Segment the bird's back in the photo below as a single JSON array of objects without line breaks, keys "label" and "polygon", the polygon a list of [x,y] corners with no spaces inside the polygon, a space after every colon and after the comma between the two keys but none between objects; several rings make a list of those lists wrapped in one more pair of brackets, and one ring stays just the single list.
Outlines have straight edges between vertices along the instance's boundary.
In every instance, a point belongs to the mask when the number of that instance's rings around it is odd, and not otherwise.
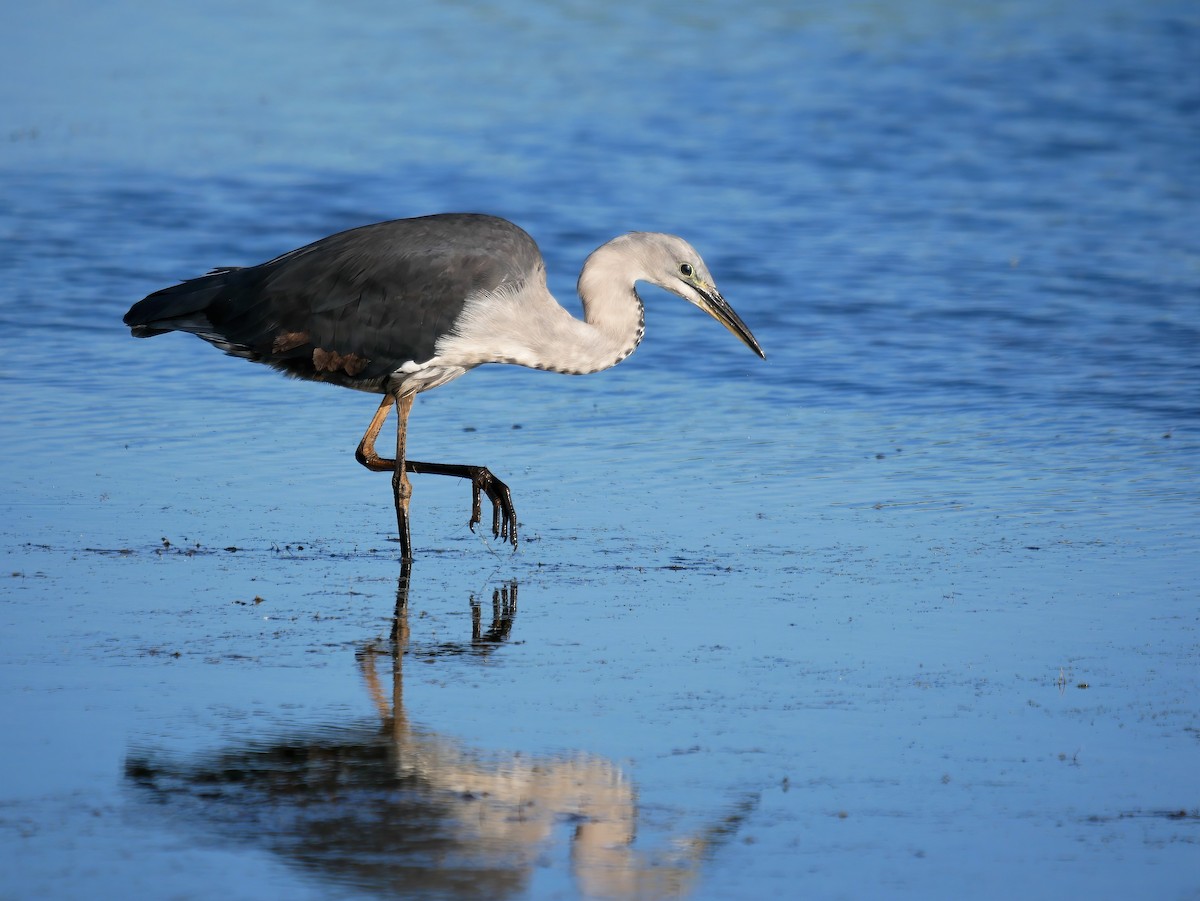
[{"label": "bird's back", "polygon": [[469,297],[541,277],[543,262],[533,239],[519,227],[503,219],[477,214],[445,214],[379,223],[341,232],[254,267],[221,269],[154,293],[133,306],[123,319],[137,337],[148,337],[172,330],[193,333],[233,355],[268,364],[294,376],[368,390],[385,390],[388,377],[408,361],[421,362],[433,357],[436,340],[451,331]]}]

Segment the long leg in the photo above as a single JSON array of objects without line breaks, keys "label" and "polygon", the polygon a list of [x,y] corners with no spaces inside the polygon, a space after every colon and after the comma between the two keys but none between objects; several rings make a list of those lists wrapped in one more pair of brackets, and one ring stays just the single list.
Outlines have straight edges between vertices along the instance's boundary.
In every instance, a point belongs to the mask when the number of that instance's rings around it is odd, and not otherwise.
[{"label": "long leg", "polygon": [[412,491],[405,463],[405,453],[408,417],[412,407],[413,395],[407,394],[396,397],[397,424],[396,450],[392,480],[402,560],[412,560],[409,508]]},{"label": "long leg", "polygon": [[[472,484],[472,513],[468,524],[472,530],[481,520],[481,494],[487,495],[493,506],[492,536],[510,541],[515,548],[517,541],[517,520],[509,488],[485,467],[465,465],[432,463],[404,460],[404,470],[409,473],[453,476],[470,480]],[[380,457],[375,449],[375,443],[388,414],[397,398],[387,393],[381,402],[356,451],[356,460],[371,471],[392,472],[396,478],[396,460]],[[402,415],[406,428],[407,413],[413,403],[411,394]],[[397,498],[397,513],[400,518],[399,502]],[[399,456],[404,457],[401,449]]]}]

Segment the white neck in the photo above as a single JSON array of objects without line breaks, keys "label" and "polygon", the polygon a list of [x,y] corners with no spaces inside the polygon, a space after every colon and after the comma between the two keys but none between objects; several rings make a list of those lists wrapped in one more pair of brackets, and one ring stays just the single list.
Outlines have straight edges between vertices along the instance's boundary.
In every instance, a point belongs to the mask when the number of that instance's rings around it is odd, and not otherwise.
[{"label": "white neck", "polygon": [[470,299],[456,326],[455,333],[438,343],[438,361],[466,368],[489,362],[502,362],[571,374],[586,374],[608,369],[625,359],[640,343],[644,330],[644,309],[629,273],[627,260],[623,265],[618,254],[605,245],[588,257],[577,284],[584,318],[576,319],[555,300],[546,287],[544,272],[532,283]]}]

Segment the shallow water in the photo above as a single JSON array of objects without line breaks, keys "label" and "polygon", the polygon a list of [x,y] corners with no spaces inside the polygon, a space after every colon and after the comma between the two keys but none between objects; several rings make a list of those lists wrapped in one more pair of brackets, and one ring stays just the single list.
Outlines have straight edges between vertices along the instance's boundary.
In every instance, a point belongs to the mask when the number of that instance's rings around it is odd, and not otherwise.
[{"label": "shallow water", "polygon": [[[1195,896],[1200,835],[1197,449],[1200,444],[1200,21],[1190,3],[930,3],[597,7],[585,3],[207,7],[203,11],[121,5],[12,9],[0,34],[0,93],[8,140],[0,145],[0,368],[5,596],[0,605],[0,893],[5,897],[694,897]],[[674,230],[693,242],[768,354],[764,364],[696,310],[648,288],[646,345],[614,371],[580,380],[495,366],[418,399],[409,438],[414,458],[487,464],[513,487],[523,532],[517,553],[467,530],[469,490],[452,480],[415,479],[413,573],[400,573],[387,480],[353,465],[352,452],[375,406],[372,397],[282,379],[182,335],[134,342],[119,318],[143,294],[216,265],[252,264],[339,229],[379,219],[460,208],[507,215],[536,236],[564,304],[585,253],[624,229]]]}]

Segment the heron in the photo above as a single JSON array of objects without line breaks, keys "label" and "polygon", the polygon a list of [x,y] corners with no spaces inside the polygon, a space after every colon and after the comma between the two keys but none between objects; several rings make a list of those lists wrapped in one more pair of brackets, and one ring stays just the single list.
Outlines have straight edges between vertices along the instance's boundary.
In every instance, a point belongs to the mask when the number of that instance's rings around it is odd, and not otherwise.
[{"label": "heron", "polygon": [[[290,376],[383,395],[381,401],[355,452],[357,461],[370,470],[391,473],[401,558],[412,561],[409,474],[447,475],[469,480],[472,487],[471,529],[481,522],[481,493],[492,503],[492,537],[517,545],[518,526],[510,489],[485,466],[419,462],[406,458],[407,422],[417,394],[446,384],[482,364],[501,363],[576,375],[595,373],[615,366],[636,350],[644,335],[644,307],[635,285],[644,281],[677,295],[708,313],[764,360],[759,342],[723,297],[698,252],[682,238],[664,233],[633,232],[611,239],[587,256],[577,283],[584,318],[575,318],[548,291],[545,262],[533,237],[509,220],[478,213],[448,213],[369,224],[334,234],[255,266],[220,268],[152,293],[132,306],[123,318],[134,337],[145,338],[171,332],[191,333],[233,356],[268,365]],[[397,415],[395,457],[382,457],[374,446],[392,407]]]}]

